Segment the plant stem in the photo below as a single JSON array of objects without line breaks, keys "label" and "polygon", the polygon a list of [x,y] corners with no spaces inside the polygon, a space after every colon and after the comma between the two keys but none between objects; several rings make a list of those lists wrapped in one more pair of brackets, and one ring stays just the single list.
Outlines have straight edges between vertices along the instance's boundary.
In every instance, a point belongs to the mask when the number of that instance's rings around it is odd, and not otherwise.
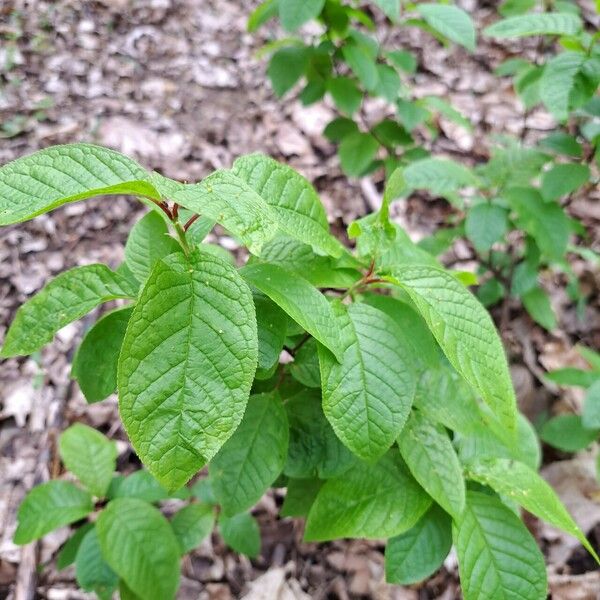
[{"label": "plant stem", "polygon": [[179,241],[183,249],[186,256],[188,256],[190,252],[190,248],[188,242],[186,238],[185,229],[179,222],[175,221],[173,224],[176,233]]},{"label": "plant stem", "polygon": [[194,222],[198,219],[200,215],[198,214],[194,214],[189,219],[189,220],[184,224],[183,229],[186,233],[188,230]]}]

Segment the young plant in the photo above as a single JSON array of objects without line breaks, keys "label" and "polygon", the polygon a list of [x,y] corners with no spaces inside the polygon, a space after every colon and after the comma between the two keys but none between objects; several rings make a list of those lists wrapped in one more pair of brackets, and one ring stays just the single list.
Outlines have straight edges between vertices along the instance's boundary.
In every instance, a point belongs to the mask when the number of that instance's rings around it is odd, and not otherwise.
[{"label": "young plant", "polygon": [[[387,538],[386,569],[389,582],[418,582],[438,569],[454,544],[465,599],[508,596],[516,592],[525,600],[545,599],[547,584],[543,557],[518,514],[517,505],[577,537],[595,557],[593,548],[545,481],[536,474],[540,453],[533,429],[518,412],[505,354],[489,314],[461,282],[461,275],[446,270],[387,219],[390,202],[404,190],[403,172],[397,170],[389,179],[381,211],[351,224],[349,234],[358,242],[353,254],[330,234],[324,209],[311,185],[292,169],[262,155],[245,156],[196,184],[182,184],[147,171],[129,158],[104,148],[83,144],[52,147],[0,168],[0,224],[24,221],[61,205],[97,195],[131,194],[153,209],[131,231],[122,265],[115,271],[104,265],[89,265],[65,271],[19,309],[4,341],[2,357],[25,355],[42,348],[59,329],[105,302],[121,297],[130,304],[100,319],[85,336],[74,363],[74,374],[90,402],[117,390],[122,423],[139,458],[169,494],[178,490],[208,463],[211,486],[222,515],[221,532],[233,547],[247,541],[248,511],[271,486],[287,487],[283,516],[306,516],[305,540],[322,542],[339,538]],[[174,536],[157,510],[130,499],[112,499],[97,523],[101,556],[126,583],[124,597],[163,600],[173,597],[177,586]],[[16,535],[24,543],[58,526],[81,519],[94,508],[88,493],[77,489],[71,494],[49,494],[30,511],[34,489],[19,513],[19,531],[33,521],[33,533]],[[240,268],[221,249],[201,241],[216,222],[240,240],[252,257]],[[155,544],[145,543],[146,517],[167,542],[154,559]],[[108,476],[100,482],[77,474],[95,493],[105,489]],[[120,540],[108,549],[105,526]]]},{"label": "young plant", "polygon": [[[302,81],[304,85],[299,98],[304,105],[312,104],[329,95],[339,114],[325,127],[324,136],[337,145],[342,168],[348,176],[358,177],[384,166],[388,175],[398,166],[428,155],[412,136],[419,125],[425,125],[433,136],[437,135],[436,119],[439,114],[470,129],[470,122],[446,102],[437,97],[413,98],[410,88],[410,78],[416,72],[417,60],[409,51],[387,47],[386,43],[377,39],[375,17],[370,7],[358,8],[353,3],[336,0],[265,0],[249,18],[248,28],[252,33],[272,18],[279,17],[282,26],[291,36],[268,43],[261,53],[272,53],[268,69],[268,75],[277,96],[283,96]],[[444,43],[455,42],[473,51],[475,47],[475,29],[468,14],[457,7],[443,3],[405,4],[402,9],[399,0],[376,0],[373,4],[383,13],[390,27],[413,26],[423,28]],[[370,122],[364,110],[364,102],[367,97],[380,98],[390,105],[388,112],[396,113],[396,119],[387,116],[376,123]],[[309,21],[317,22],[307,39],[295,35],[298,29]]]}]

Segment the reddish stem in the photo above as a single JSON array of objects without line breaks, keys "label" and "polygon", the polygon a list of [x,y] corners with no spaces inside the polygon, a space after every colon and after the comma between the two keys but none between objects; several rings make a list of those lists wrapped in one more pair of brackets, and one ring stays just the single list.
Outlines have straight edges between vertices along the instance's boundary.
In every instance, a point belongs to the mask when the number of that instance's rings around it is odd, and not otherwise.
[{"label": "reddish stem", "polygon": [[194,214],[185,224],[183,228],[186,233],[187,231],[192,224],[198,219],[200,215],[196,214]]}]

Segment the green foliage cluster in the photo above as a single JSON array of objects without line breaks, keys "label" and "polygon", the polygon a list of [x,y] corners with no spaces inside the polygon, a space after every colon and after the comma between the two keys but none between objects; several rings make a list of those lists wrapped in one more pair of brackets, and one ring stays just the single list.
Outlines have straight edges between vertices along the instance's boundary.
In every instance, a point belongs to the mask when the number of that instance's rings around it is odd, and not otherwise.
[{"label": "green foliage cluster", "polygon": [[[81,342],[72,371],[88,401],[97,402],[117,390],[122,424],[147,471],[114,479],[115,449],[99,434],[77,424],[62,436],[60,447],[64,463],[86,489],[61,479],[34,488],[20,507],[16,543],[27,543],[60,526],[95,516],[79,528],[63,553],[62,564],[75,560],[79,583],[105,597],[118,585],[123,599],[166,600],[177,592],[180,555],[197,545],[212,527],[217,503],[221,535],[232,548],[252,555],[258,553],[257,526],[247,512],[271,486],[288,488],[281,515],[306,517],[305,540],[320,541],[344,538],[387,539],[386,570],[390,582],[407,583],[421,580],[438,569],[454,544],[465,599],[513,596],[534,600],[546,598],[547,586],[543,556],[519,516],[520,507],[577,537],[595,557],[595,552],[550,487],[537,474],[540,456],[536,435],[517,409],[505,353],[488,312],[466,288],[464,274],[448,271],[388,219],[389,203],[404,190],[411,173],[397,169],[389,178],[381,210],[350,225],[349,234],[357,243],[352,254],[331,235],[323,206],[311,185],[292,169],[262,155],[244,156],[196,184],[182,184],[148,171],[124,155],[97,146],[78,144],[49,148],[0,167],[0,225],[25,221],[69,202],[100,195],[132,194],[152,209],[131,229],[123,263],[115,270],[99,264],[76,267],[58,276],[18,310],[0,354],[5,357],[31,354],[47,344],[59,329],[107,301],[119,299],[125,304],[97,321]],[[224,249],[202,241],[216,223],[240,240],[252,256],[240,269]],[[152,505],[170,496],[187,498],[198,496],[169,521]],[[210,478],[187,491],[183,486],[207,464]]]}]

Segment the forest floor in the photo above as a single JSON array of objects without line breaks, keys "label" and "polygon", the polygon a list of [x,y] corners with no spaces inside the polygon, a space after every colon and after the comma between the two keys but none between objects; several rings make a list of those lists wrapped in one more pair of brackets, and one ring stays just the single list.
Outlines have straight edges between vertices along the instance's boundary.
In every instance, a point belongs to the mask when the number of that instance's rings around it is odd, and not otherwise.
[{"label": "forest floor", "polygon": [[[218,167],[228,167],[236,156],[258,150],[290,163],[316,184],[337,232],[372,208],[380,180],[373,186],[348,179],[340,172],[334,149],[320,134],[334,111],[321,104],[306,109],[292,96],[282,101],[273,96],[265,74],[265,62],[255,55],[265,39],[245,32],[245,21],[256,0],[3,0],[0,9],[0,164],[51,144],[90,140],[135,156],[144,166],[181,180],[196,181]],[[139,467],[119,423],[115,398],[90,407],[69,378],[70,358],[83,331],[98,316],[97,312],[64,329],[39,356],[0,363],[0,598],[25,599],[27,590],[35,590],[35,597],[57,600],[89,597],[77,590],[73,570],[56,571],[52,560],[67,535],[63,530],[23,549],[12,544],[16,509],[25,492],[35,484],[61,473],[55,445],[59,432],[75,421],[87,422],[120,442],[119,468],[125,473]],[[261,556],[252,561],[229,552],[215,534],[185,560],[181,600],[365,598],[403,600],[460,598],[455,557],[451,555],[440,572],[426,583],[408,588],[388,585],[383,581],[383,543],[355,541],[303,544],[301,523],[276,517],[282,494],[267,495],[255,509],[264,536]],[[481,38],[475,55],[457,47],[445,48],[417,29],[392,31],[388,43],[416,51],[422,70],[416,80],[416,96],[437,95],[448,100],[473,122],[472,133],[442,119],[440,137],[422,141],[435,151],[475,165],[489,157],[489,134],[509,134],[532,142],[556,125],[543,109],[525,113],[509,82],[493,76],[493,68],[509,56],[535,55],[541,50],[534,42],[496,44]],[[26,224],[0,230],[0,340],[18,306],[63,269],[94,262],[121,263],[127,231],[143,212],[133,200],[112,197],[70,205]],[[561,324],[551,335],[536,326],[520,308],[512,305],[503,332],[521,408],[533,421],[545,411],[554,412],[581,405],[581,395],[559,389],[542,379],[544,370],[578,364],[576,342],[600,348],[600,274],[582,260],[574,264],[590,296],[582,319],[566,295],[560,276],[545,279]],[[600,541],[600,494],[593,455],[584,453],[570,457],[545,449],[543,472],[596,544]],[[527,523],[546,552],[553,598],[563,600],[599,598],[600,573],[573,540],[532,519]],[[452,211],[445,201],[420,194],[394,206],[394,216],[416,241],[441,226]],[[600,236],[600,194],[596,192],[571,204],[572,214],[583,220],[597,247]],[[497,17],[495,2],[459,1],[481,29]],[[459,243],[445,259],[463,269],[473,268]],[[382,105],[372,101],[366,111],[381,115]],[[218,240],[231,249],[232,239],[219,235]]]}]

